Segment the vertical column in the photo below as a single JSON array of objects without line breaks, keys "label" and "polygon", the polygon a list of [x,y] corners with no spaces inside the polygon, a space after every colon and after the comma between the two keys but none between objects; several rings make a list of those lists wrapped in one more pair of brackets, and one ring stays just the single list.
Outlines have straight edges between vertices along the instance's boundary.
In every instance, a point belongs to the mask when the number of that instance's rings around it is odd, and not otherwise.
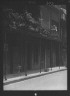
[{"label": "vertical column", "polygon": [[59,66],[59,42],[56,42],[56,66]]},{"label": "vertical column", "polygon": [[61,13],[59,9],[59,39],[62,39],[62,35],[61,26]]},{"label": "vertical column", "polygon": [[63,66],[63,54],[62,49],[63,51],[62,46],[62,42],[61,45],[61,55],[60,53],[61,57],[61,62],[62,64],[61,65]]},{"label": "vertical column", "polygon": [[50,65],[52,71],[52,41],[50,41]]},{"label": "vertical column", "polygon": [[41,74],[41,37],[40,40],[39,51],[38,49],[39,53],[38,51],[39,60],[38,63],[39,61],[40,71]]},{"label": "vertical column", "polygon": [[55,40],[53,43],[53,67],[55,67]]},{"label": "vertical column", "polygon": [[[23,39],[23,48],[22,46],[23,50],[22,61],[22,71],[24,71],[25,61],[25,39]],[[23,38],[24,38],[24,37],[23,36]]]},{"label": "vertical column", "polygon": [[59,69],[62,64],[62,46],[60,42],[59,45]]},{"label": "vertical column", "polygon": [[59,70],[60,68],[60,62],[61,64],[60,59],[60,42],[59,45]]},{"label": "vertical column", "polygon": [[64,64],[61,63],[63,63],[62,60],[62,46],[60,42],[59,44],[59,68],[60,70],[60,66]]},{"label": "vertical column", "polygon": [[8,50],[7,38],[6,40],[7,36],[7,33],[5,31],[5,42],[4,46],[5,56],[5,80],[7,80],[7,76],[6,78],[7,72],[7,56],[8,52],[7,54]]},{"label": "vertical column", "polygon": [[56,60],[55,67],[57,67],[57,52],[56,41],[55,44],[55,52]]},{"label": "vertical column", "polygon": [[6,61],[5,66],[5,80],[7,80],[6,74],[6,70],[7,62],[7,56],[6,45],[6,31],[5,34],[5,43],[4,47],[5,51],[5,63]]},{"label": "vertical column", "polygon": [[10,53],[10,72],[12,75],[13,71],[13,47],[11,45],[10,50],[11,48]]},{"label": "vertical column", "polygon": [[[5,80],[7,80],[7,75],[6,77],[7,73],[7,30],[8,32],[7,27],[8,23],[6,18],[5,18],[2,19],[4,19],[3,22],[4,20],[3,25],[4,29],[3,27],[4,37],[4,41],[5,39],[4,43],[6,43],[4,45],[5,57]],[[6,17],[6,12],[4,10],[3,12],[5,16]]]},{"label": "vertical column", "polygon": [[22,49],[22,32],[20,35],[20,40],[21,38],[20,43],[21,43],[20,46],[20,66],[19,64],[20,68],[20,72],[21,72],[22,64],[22,52],[23,54]]},{"label": "vertical column", "polygon": [[34,59],[34,55],[33,44],[32,46],[32,67],[33,69]]},{"label": "vertical column", "polygon": [[25,72],[25,76],[27,76],[27,40],[25,38],[25,64],[24,68]]},{"label": "vertical column", "polygon": [[5,45],[5,80],[7,80],[6,74],[7,72],[7,49]]},{"label": "vertical column", "polygon": [[[52,41],[50,39],[50,65],[52,71]],[[49,19],[50,24],[49,25],[50,27],[49,28],[51,29],[51,19],[52,21],[51,16],[52,18],[51,9],[49,13],[50,14]]]},{"label": "vertical column", "polygon": [[47,57],[46,54],[47,56],[46,49],[47,51],[46,47],[46,43],[45,46],[45,72],[46,70],[46,63]]},{"label": "vertical column", "polygon": [[[61,27],[60,24],[61,26],[60,22],[61,14],[60,13],[60,9],[59,11],[59,39],[61,39]],[[62,60],[60,60],[61,58],[60,54],[61,56],[60,52],[60,48],[61,50],[60,45],[60,41],[59,43],[59,50],[58,48],[59,52],[58,54],[59,58],[58,56],[59,60],[59,68],[60,70],[60,65],[61,61]]]}]

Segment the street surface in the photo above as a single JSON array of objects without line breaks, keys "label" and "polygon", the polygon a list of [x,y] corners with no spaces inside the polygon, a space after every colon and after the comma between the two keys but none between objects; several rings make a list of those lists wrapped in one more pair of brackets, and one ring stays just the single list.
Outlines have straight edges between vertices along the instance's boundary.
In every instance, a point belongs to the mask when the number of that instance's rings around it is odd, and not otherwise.
[{"label": "street surface", "polygon": [[30,79],[18,82],[7,85],[4,85],[3,88],[5,90],[67,90],[67,70],[63,71],[57,72],[50,74],[45,75],[38,77],[37,77]]}]

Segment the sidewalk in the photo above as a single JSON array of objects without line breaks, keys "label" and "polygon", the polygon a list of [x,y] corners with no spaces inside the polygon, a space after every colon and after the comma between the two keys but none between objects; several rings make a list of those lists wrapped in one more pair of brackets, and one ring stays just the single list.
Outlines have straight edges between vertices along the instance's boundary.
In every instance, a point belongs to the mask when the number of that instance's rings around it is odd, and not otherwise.
[{"label": "sidewalk", "polygon": [[42,71],[41,73],[39,72],[32,73],[27,75],[28,76],[23,75],[22,77],[22,75],[17,77],[9,78],[7,80],[3,80],[3,84],[5,85],[17,82],[25,80],[32,78],[38,77],[44,75],[50,74],[56,72],[62,71],[68,69],[65,67],[60,67],[60,70],[59,67],[54,67],[53,69],[52,67],[52,71],[50,67],[48,71],[49,72],[46,72]]}]

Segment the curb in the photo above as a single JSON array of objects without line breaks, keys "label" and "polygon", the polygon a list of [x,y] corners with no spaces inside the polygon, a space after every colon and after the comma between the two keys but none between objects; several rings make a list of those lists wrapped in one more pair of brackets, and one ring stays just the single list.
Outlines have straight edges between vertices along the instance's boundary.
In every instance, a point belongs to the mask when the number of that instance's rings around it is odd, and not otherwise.
[{"label": "curb", "polygon": [[41,74],[29,77],[21,78],[20,79],[7,82],[3,83],[3,85],[7,85],[13,83],[19,82],[20,81],[27,80],[32,78],[39,77],[45,75],[50,74],[61,71],[68,70],[66,69],[63,69],[59,70],[51,72]]}]

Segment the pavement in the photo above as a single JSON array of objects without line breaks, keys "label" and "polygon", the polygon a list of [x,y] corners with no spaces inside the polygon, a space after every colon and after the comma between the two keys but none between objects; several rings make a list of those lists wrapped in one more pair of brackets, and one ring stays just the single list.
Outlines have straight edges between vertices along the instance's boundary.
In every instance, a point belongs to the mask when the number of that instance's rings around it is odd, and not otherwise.
[{"label": "pavement", "polygon": [[19,91],[24,90],[22,91],[26,90],[30,91],[31,90],[35,91],[40,90],[64,90],[62,91],[67,90],[67,70],[64,70],[62,71],[55,72],[51,74],[41,75],[43,76],[38,76],[38,77],[25,80],[21,80],[23,81],[13,83],[6,85],[3,86],[3,90],[6,91],[15,91],[13,90],[17,91],[18,90]]},{"label": "pavement", "polygon": [[66,70],[68,69],[64,66],[59,67],[61,68],[57,67],[53,67],[51,71],[51,68],[48,68],[48,71],[43,71],[40,73],[41,72],[36,72],[26,75],[28,76],[23,75],[15,77],[9,78],[7,80],[3,79],[3,85],[7,85],[13,83],[18,82],[29,79],[41,76],[54,73],[55,72],[64,71],[62,70]]}]

